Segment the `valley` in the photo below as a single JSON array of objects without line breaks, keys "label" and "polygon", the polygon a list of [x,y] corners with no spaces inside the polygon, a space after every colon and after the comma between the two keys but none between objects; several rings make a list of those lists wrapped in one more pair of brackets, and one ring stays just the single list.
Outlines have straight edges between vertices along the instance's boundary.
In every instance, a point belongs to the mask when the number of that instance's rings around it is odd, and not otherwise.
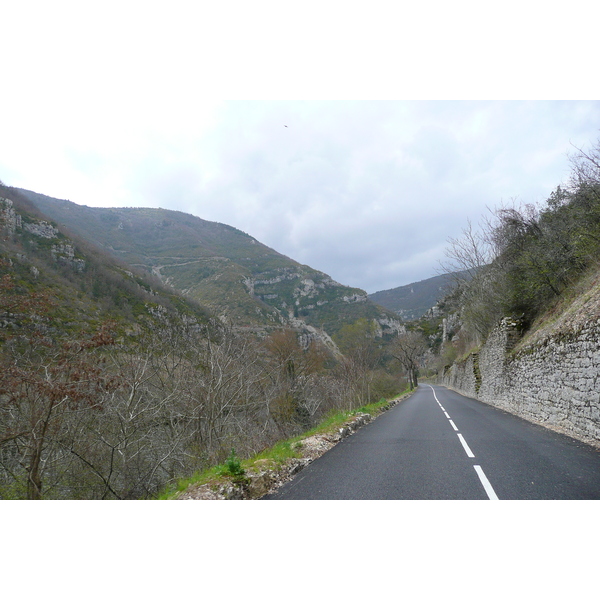
[{"label": "valley", "polygon": [[2,185],[0,201],[0,498],[99,499],[152,498],[181,478],[219,463],[235,450],[242,459],[319,424],[332,411],[347,411],[402,391],[406,381],[387,347],[404,327],[392,312],[373,304],[363,290],[341,285],[325,274],[277,253],[239,230],[173,211],[157,209],[94,209]]},{"label": "valley", "polygon": [[25,190],[20,190],[40,211],[75,234],[89,241],[130,265],[154,275],[167,285],[211,310],[223,321],[235,327],[261,327],[270,329],[299,322],[323,331],[331,337],[345,324],[362,318],[378,322],[381,335],[394,335],[402,325],[394,312],[371,302],[363,290],[342,285],[327,275],[282,255],[241,231],[227,225],[209,222],[187,214],[162,209],[92,208]]},{"label": "valley", "polygon": [[244,487],[242,460],[268,455],[278,465],[295,456],[301,436],[327,422],[351,422],[366,406],[375,413],[405,391],[413,390],[423,377],[593,446],[599,444],[598,343],[600,229],[598,147],[593,155],[580,154],[569,188],[556,187],[543,206],[498,207],[477,235],[467,226],[463,238],[450,240],[446,255],[455,261],[446,274],[373,294],[335,281],[329,275],[287,257],[236,228],[172,210],[144,208],[93,208],[0,184],[0,499],[154,499],[198,474],[209,473]]}]

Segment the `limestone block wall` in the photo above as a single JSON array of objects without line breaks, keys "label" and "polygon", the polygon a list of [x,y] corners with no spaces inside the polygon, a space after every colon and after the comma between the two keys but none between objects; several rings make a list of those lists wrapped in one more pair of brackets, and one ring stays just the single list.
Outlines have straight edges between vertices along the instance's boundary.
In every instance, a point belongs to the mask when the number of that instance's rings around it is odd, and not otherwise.
[{"label": "limestone block wall", "polygon": [[542,340],[514,351],[517,334],[514,325],[506,320],[494,331],[478,354],[473,354],[465,361],[446,370],[440,382],[450,388],[518,415],[528,420],[548,426],[594,445],[600,445],[600,319],[587,323],[575,330],[551,335]]},{"label": "limestone block wall", "polygon": [[464,395],[474,398],[478,397],[477,393],[478,391],[476,372],[475,366],[476,362],[476,354],[470,354],[465,361],[452,365],[445,373],[443,377],[442,383],[450,388],[458,391]]}]

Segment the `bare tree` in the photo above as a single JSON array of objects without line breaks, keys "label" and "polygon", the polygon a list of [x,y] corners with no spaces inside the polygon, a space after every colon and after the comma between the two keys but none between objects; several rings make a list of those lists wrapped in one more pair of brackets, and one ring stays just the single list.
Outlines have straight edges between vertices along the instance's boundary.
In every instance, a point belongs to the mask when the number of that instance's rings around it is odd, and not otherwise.
[{"label": "bare tree", "polygon": [[422,333],[414,331],[409,331],[405,333],[399,334],[392,344],[392,355],[399,361],[406,371],[410,389],[414,389],[418,384],[418,377],[419,367],[421,360],[425,355],[428,348],[425,337]]},{"label": "bare tree", "polygon": [[459,238],[449,238],[445,253],[448,260],[440,263],[442,272],[452,276],[454,283],[453,294],[460,308],[463,332],[472,339],[475,344],[484,339],[494,322],[499,318],[497,305],[499,301],[495,288],[497,282],[495,261],[498,256],[498,248],[492,236],[494,229],[491,217],[487,217],[477,230],[469,220]]},{"label": "bare tree", "polygon": [[101,329],[92,338],[73,341],[53,340],[37,332],[9,340],[5,346],[0,367],[0,411],[2,418],[0,429],[0,445],[9,443],[12,448],[12,456],[16,469],[10,472],[14,474],[24,471],[26,475],[26,495],[28,499],[42,499],[44,475],[46,469],[60,453],[69,429],[68,425],[72,417],[86,411],[103,410],[103,405],[99,401],[105,391],[112,389],[117,383],[106,374],[93,350],[114,342],[107,329]]},{"label": "bare tree", "polygon": [[474,279],[482,268],[492,263],[496,255],[494,247],[491,243],[488,233],[489,229],[489,221],[484,221],[484,225],[477,230],[469,219],[467,225],[462,231],[462,236],[455,238],[449,238],[445,254],[448,260],[440,263],[442,272],[452,275],[458,283]]},{"label": "bare tree", "polygon": [[301,343],[297,331],[286,329],[271,334],[265,341],[270,379],[274,393],[269,407],[272,418],[282,432],[289,433],[298,428],[307,429],[323,400],[314,392],[316,375],[322,371],[326,356],[324,348],[313,339],[305,349]]},{"label": "bare tree", "polygon": [[586,151],[581,148],[574,146],[577,152],[569,156],[569,159],[572,167],[571,182],[571,189],[576,189],[584,185],[600,185],[600,141],[599,139],[591,149]]},{"label": "bare tree", "polygon": [[375,342],[376,336],[376,327],[374,321],[365,318],[361,318],[351,324],[344,325],[335,335],[334,339],[344,355],[337,366],[337,375],[348,392],[345,396],[347,400],[347,409],[354,408],[372,401],[372,387],[375,374],[375,368],[381,356],[380,350]]}]

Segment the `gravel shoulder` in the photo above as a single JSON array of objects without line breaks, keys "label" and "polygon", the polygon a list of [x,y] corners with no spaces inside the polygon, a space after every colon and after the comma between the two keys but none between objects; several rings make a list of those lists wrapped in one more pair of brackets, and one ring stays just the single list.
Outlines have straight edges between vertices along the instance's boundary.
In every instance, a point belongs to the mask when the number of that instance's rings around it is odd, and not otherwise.
[{"label": "gravel shoulder", "polygon": [[253,469],[246,472],[247,481],[243,484],[235,483],[230,481],[192,485],[176,497],[177,500],[255,500],[273,492],[292,479],[309,464],[324,454],[347,436],[351,435],[361,427],[410,396],[412,394],[406,394],[389,402],[378,415],[372,416],[366,413],[357,413],[335,432],[329,433],[322,433],[310,436],[301,440],[296,448],[301,457],[290,459],[282,464],[276,465],[267,459],[255,461]]}]

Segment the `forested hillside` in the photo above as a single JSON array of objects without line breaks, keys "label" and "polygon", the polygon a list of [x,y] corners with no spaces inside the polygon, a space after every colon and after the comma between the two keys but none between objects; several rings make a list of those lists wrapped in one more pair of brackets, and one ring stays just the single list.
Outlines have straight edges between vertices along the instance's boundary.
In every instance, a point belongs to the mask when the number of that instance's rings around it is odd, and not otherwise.
[{"label": "forested hillside", "polygon": [[445,297],[456,280],[455,274],[443,274],[404,286],[387,290],[379,291],[369,295],[369,299],[383,307],[394,312],[404,321],[413,321],[422,317],[437,304],[439,300]]},{"label": "forested hillside", "polygon": [[[393,396],[405,385],[393,361],[383,359],[381,326],[374,319],[360,318],[361,313],[339,313],[335,352],[315,336],[310,336],[301,321],[270,322],[270,327],[236,327],[220,313],[201,305],[189,294],[180,294],[160,270],[183,226],[172,239],[159,233],[188,218],[161,211],[159,225],[149,224],[151,235],[140,233],[137,249],[143,246],[143,238],[155,237],[164,242],[155,264],[161,278],[142,260],[139,265],[122,262],[56,222],[16,189],[0,186],[0,498],[94,498],[103,499],[152,498],[173,481],[223,461],[234,449],[241,459],[313,426],[332,410],[352,410],[374,399]],[[240,232],[220,226],[229,237],[259,249],[257,256],[249,255],[248,263],[274,261],[275,265],[292,263]],[[208,258],[237,250],[226,242],[220,249],[218,234],[210,251],[196,247]],[[337,299],[349,307],[366,303],[344,301]],[[186,262],[179,245],[177,261]]]},{"label": "forested hillside", "polygon": [[324,273],[303,265],[271,249],[249,235],[228,225],[206,221],[191,215],[172,210],[141,208],[93,208],[27,191],[21,190],[41,211],[76,234],[98,245],[123,261],[151,273],[179,292],[209,308],[223,321],[234,327],[280,328],[283,324],[301,328],[303,324],[335,336],[342,326],[362,318],[377,320],[381,329],[390,335],[397,332],[398,321],[394,313],[371,303],[363,290],[342,285]]}]

